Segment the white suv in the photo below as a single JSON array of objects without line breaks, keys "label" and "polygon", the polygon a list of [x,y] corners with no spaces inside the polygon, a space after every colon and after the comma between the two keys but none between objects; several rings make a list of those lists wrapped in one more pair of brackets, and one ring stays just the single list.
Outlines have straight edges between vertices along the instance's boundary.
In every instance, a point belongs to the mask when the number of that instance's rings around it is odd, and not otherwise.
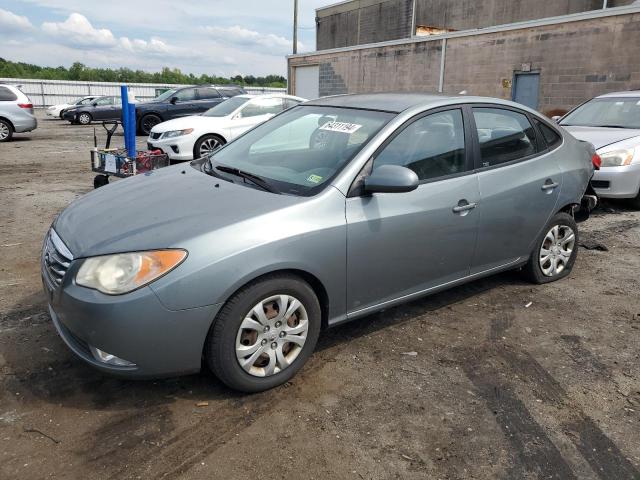
[{"label": "white suv", "polygon": [[37,128],[37,121],[34,114],[33,105],[30,99],[21,91],[16,87],[10,85],[0,84],[0,142],[10,141],[14,133],[19,133],[31,131]]}]

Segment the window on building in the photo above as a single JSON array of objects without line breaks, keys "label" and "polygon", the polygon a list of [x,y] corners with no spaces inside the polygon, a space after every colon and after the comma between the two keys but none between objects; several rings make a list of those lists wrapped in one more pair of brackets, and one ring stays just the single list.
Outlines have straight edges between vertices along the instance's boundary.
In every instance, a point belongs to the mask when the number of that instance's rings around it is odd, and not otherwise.
[{"label": "window on building", "polygon": [[404,166],[414,171],[418,176],[420,180],[427,180],[463,172],[465,168],[465,142],[463,120],[461,110],[456,109],[428,115],[413,122],[397,135],[374,160],[374,169],[379,166],[388,164]]},{"label": "window on building", "polygon": [[510,110],[495,108],[473,108],[473,112],[477,129],[480,144],[481,156],[481,163],[483,167],[493,166],[527,157],[538,152],[535,131],[526,115]]}]

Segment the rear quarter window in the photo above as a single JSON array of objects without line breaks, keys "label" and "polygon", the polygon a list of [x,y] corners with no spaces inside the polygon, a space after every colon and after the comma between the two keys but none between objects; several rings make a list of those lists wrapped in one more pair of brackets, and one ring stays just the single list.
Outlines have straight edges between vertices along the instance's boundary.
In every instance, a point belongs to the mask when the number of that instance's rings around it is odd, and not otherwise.
[{"label": "rear quarter window", "polygon": [[554,149],[562,143],[562,139],[561,135],[552,128],[547,125],[539,120],[535,119],[534,121],[539,130],[547,145],[550,149]]},{"label": "rear quarter window", "polygon": [[0,101],[14,101],[18,98],[16,94],[8,88],[0,86]]}]

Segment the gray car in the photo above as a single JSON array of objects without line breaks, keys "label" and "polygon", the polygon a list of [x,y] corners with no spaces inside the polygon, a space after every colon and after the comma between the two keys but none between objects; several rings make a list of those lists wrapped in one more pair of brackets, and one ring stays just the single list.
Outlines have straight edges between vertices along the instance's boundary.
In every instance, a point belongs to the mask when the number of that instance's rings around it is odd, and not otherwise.
[{"label": "gray car", "polygon": [[10,85],[0,84],[0,142],[8,141],[12,139],[14,133],[22,133],[31,131],[37,128],[37,121],[31,100],[18,88]]},{"label": "gray car", "polygon": [[572,269],[578,250],[578,232],[574,218],[593,171],[591,150],[535,112],[512,102],[476,97],[452,97],[421,94],[376,94],[339,96],[311,101],[283,112],[205,158],[120,181],[78,199],[57,217],[45,240],[42,257],[42,276],[53,322],[64,341],[82,359],[101,370],[133,377],[152,377],[197,372],[204,363],[228,386],[248,393],[270,388],[289,380],[311,355],[321,330],[450,287],[502,271],[522,268],[536,284],[564,278]]},{"label": "gray car", "polygon": [[601,169],[594,174],[592,184],[597,194],[604,198],[628,199],[631,205],[640,210],[640,91],[610,93],[597,97],[579,106],[560,120],[560,124],[575,137],[593,144],[602,160]]}]

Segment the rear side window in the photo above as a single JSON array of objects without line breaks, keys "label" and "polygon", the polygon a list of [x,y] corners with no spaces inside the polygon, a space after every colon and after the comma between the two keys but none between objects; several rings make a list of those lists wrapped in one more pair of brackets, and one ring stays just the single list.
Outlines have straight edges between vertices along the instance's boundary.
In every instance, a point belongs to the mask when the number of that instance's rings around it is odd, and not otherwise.
[{"label": "rear side window", "polygon": [[428,180],[459,173],[465,171],[465,142],[463,120],[461,110],[457,109],[432,114],[416,120],[399,133],[380,153],[374,161],[374,168],[387,164],[404,166],[414,171],[420,180]]},{"label": "rear side window", "polygon": [[197,90],[198,94],[198,98],[202,100],[212,99],[216,99],[220,98],[220,95],[216,89],[209,87],[205,88],[198,88]]},{"label": "rear side window", "polygon": [[243,91],[237,88],[230,88],[226,87],[228,88],[218,88],[218,90],[222,96],[229,97],[231,97],[239,95],[244,93]]},{"label": "rear side window", "polygon": [[544,123],[534,118],[534,121],[546,143],[548,147],[552,149],[560,145],[562,141],[562,137],[555,130]]},{"label": "rear side window", "polygon": [[17,100],[18,97],[9,89],[5,87],[0,86],[0,101],[13,101]]},{"label": "rear side window", "polygon": [[494,108],[472,108],[479,139],[481,155],[481,167],[493,166],[525,158],[538,153],[535,130],[529,121],[526,115],[510,110]]}]

